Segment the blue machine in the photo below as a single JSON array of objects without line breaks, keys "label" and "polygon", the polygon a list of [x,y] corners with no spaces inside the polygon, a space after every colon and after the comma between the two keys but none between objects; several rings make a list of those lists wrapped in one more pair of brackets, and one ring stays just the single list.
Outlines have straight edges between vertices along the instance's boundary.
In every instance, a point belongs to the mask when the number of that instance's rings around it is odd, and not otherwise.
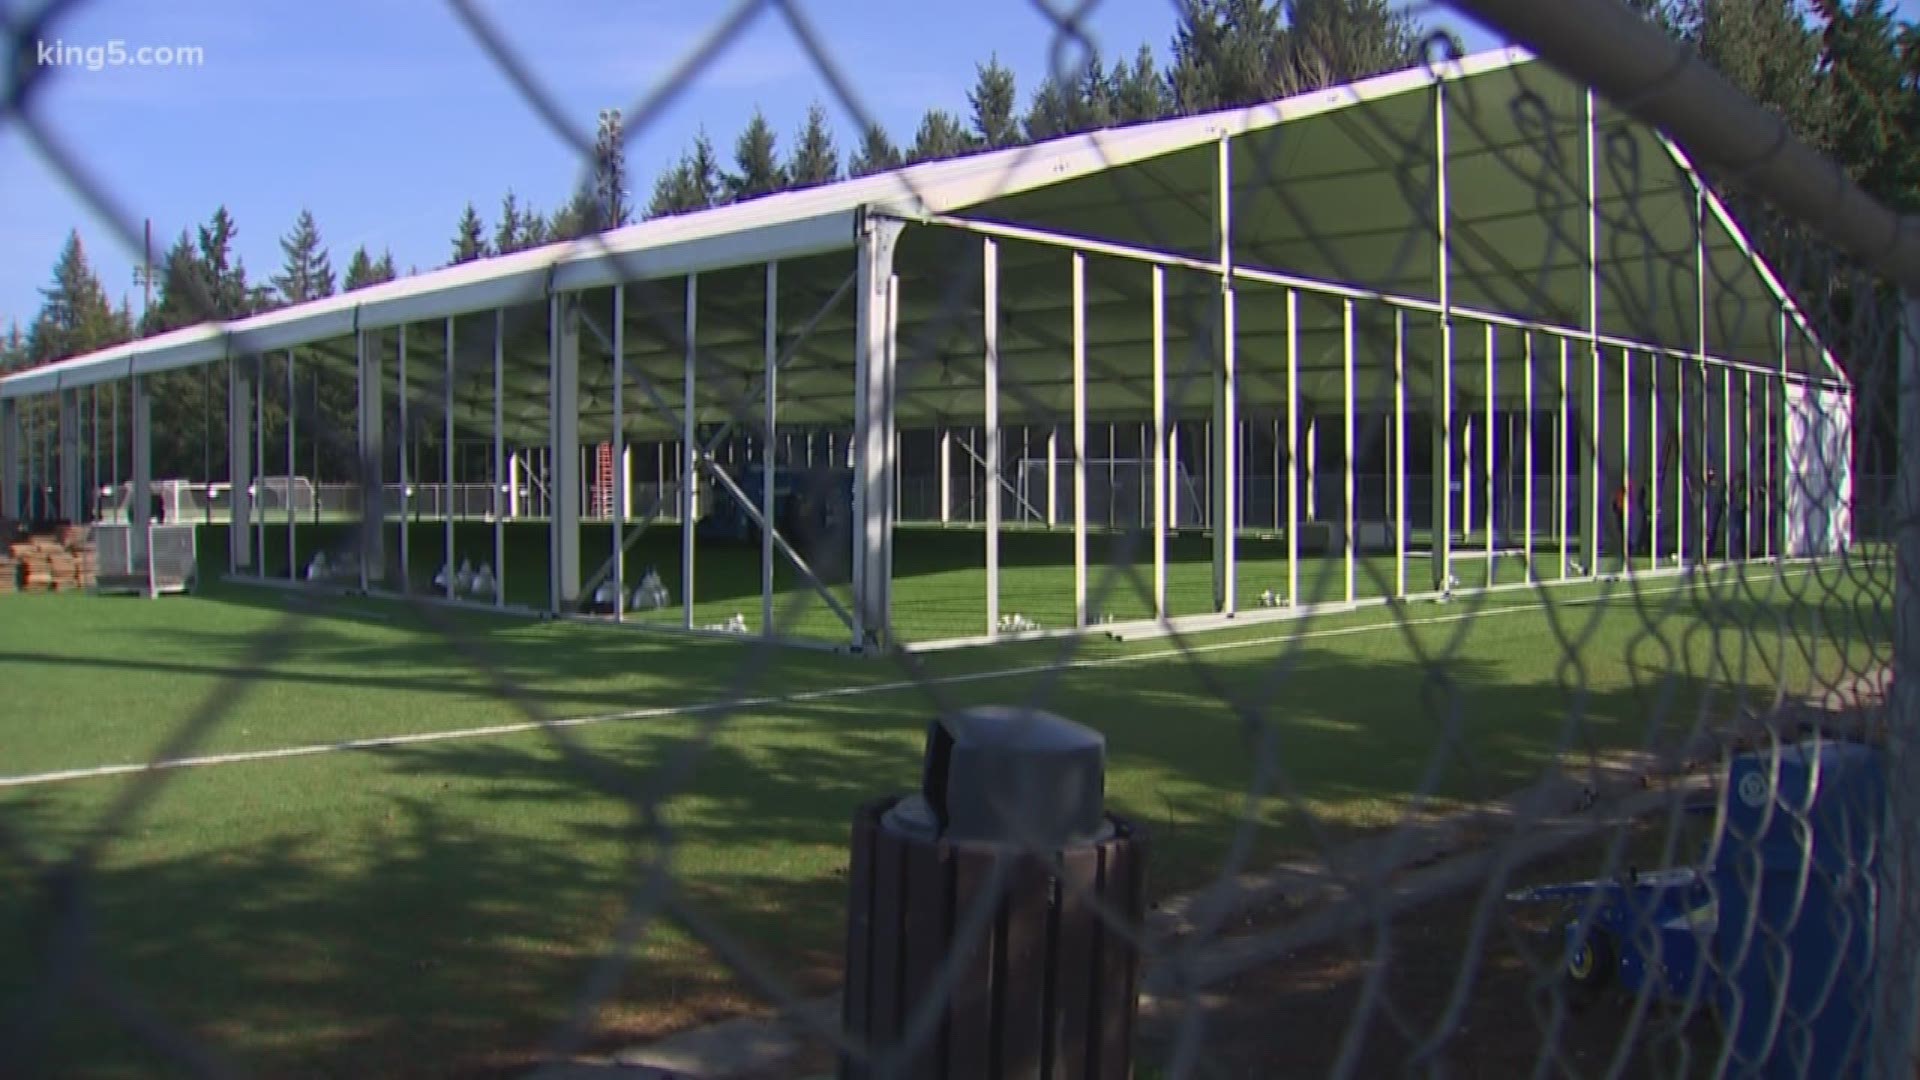
[{"label": "blue machine", "polygon": [[[854,476],[852,469],[777,465],[774,469],[774,525],[779,534],[804,553],[820,543],[847,535],[851,520]],[[722,494],[696,528],[701,541],[758,543],[761,531],[735,498]],[[736,475],[736,484],[757,504],[762,491],[763,466],[755,462],[742,467]]]},{"label": "blue machine", "polygon": [[1517,903],[1561,902],[1570,909],[1562,924],[1567,980],[1584,997],[1613,989],[1694,1010],[1704,1005],[1716,1015],[1728,1042],[1730,1073],[1755,1076],[1862,1076],[1870,1017],[1878,848],[1885,802],[1881,751],[1865,744],[1816,739],[1734,758],[1720,802],[1703,808],[1717,813],[1720,827],[1699,866],[1630,874],[1623,878],[1539,886],[1508,894]]}]

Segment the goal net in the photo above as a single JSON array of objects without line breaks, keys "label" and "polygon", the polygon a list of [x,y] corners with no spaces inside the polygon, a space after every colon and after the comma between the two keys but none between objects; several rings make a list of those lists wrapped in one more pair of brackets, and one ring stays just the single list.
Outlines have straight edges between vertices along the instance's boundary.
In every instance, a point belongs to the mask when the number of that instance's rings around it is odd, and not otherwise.
[{"label": "goal net", "polygon": [[[1152,528],[1154,462],[1140,458],[1089,458],[1085,464],[1087,521],[1093,527],[1126,528]],[[1074,515],[1075,467],[1071,458],[1023,457],[1017,463],[1017,520],[1040,524],[1071,525]],[[1169,528],[1203,528],[1205,508],[1204,492],[1183,463],[1168,461],[1167,523]]]}]

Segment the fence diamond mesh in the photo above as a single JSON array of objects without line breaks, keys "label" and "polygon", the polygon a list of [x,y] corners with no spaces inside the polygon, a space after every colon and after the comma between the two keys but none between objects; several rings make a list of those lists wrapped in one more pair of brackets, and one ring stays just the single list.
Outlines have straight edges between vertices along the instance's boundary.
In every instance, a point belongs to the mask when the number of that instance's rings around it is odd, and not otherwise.
[{"label": "fence diamond mesh", "polygon": [[[199,563],[194,600],[0,598],[0,1072],[50,1075],[135,1073],[877,1075],[1679,1074],[1912,1075],[1919,922],[1912,711],[1892,676],[1913,650],[1910,510],[1920,408],[1920,244],[1909,221],[1879,249],[1815,206],[1770,163],[1716,158],[1657,83],[1625,99],[1640,23],[1579,3],[1564,23],[1598,43],[1573,66],[1522,5],[1471,3],[1469,12],[1533,47],[1467,55],[1436,31],[1412,67],[1258,106],[1107,128],[582,237],[489,294],[432,307],[434,275],[372,288],[350,326],[288,336],[236,321],[194,374],[16,376],[5,399],[7,518],[74,518],[68,493],[111,492],[83,516],[146,526],[143,426],[204,421],[205,464],[167,542]],[[918,790],[929,723],[987,704],[1060,715],[1105,736],[1104,801],[1142,861],[1089,864],[1058,840],[1060,793],[1002,784],[1003,841],[869,863],[848,825],[873,799]],[[852,117],[883,94],[797,0],[741,0],[624,117],[631,140],[762,19],[775,20]],[[16,60],[0,120],[133,248],[141,209],[96,180],[86,132],[59,130],[37,105],[60,70]],[[480,6],[453,0],[470,40],[588,166],[598,148]],[[15,57],[26,56],[85,0],[0,11]],[[1032,8],[1069,74],[1096,5]],[[164,378],[217,418],[139,413]],[[1137,977],[1137,1004],[1107,1013],[1102,990]]]}]

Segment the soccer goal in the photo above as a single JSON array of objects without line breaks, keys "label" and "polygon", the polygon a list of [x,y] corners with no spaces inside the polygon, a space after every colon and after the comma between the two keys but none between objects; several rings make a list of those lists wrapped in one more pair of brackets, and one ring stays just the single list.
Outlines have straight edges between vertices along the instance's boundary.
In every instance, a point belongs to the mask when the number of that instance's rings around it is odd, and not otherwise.
[{"label": "soccer goal", "polygon": [[[1151,528],[1153,521],[1152,487],[1153,461],[1140,458],[1090,458],[1086,460],[1088,525],[1096,527]],[[1017,494],[1021,520],[1051,525],[1071,524],[1073,517],[1075,468],[1071,458],[1022,457],[1017,463]],[[1205,494],[1183,463],[1168,461],[1168,528],[1202,528],[1205,522]]]}]

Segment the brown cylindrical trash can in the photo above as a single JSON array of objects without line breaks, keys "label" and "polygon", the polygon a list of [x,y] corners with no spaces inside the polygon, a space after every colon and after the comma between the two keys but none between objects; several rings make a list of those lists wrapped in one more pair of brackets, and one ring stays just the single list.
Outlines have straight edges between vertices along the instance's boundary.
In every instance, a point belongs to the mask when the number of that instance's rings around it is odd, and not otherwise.
[{"label": "brown cylindrical trash can", "polygon": [[[854,817],[843,1020],[849,1042],[866,1050],[865,1056],[841,1055],[841,1078],[900,1077],[964,1080],[1010,1078],[1129,1077],[1140,961],[1135,947],[1144,909],[1145,833],[1127,821],[1106,814],[1111,830],[1094,842],[1065,846],[1049,860],[1008,846],[917,837],[883,824],[882,817],[900,801],[894,796],[863,805]],[[1003,864],[1004,885],[994,898],[996,863]],[[992,906],[984,921],[973,913],[982,902]]]}]

